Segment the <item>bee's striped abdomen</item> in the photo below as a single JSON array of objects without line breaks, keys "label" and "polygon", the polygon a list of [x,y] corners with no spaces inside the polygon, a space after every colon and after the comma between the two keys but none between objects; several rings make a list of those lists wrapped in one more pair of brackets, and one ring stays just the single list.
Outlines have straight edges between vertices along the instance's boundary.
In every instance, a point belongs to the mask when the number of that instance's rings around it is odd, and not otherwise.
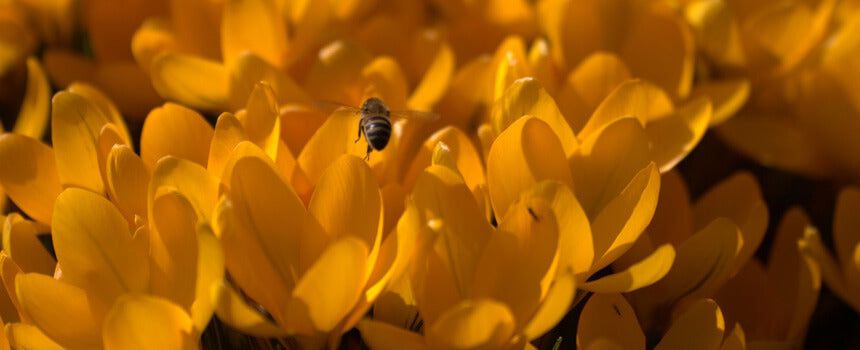
[{"label": "bee's striped abdomen", "polygon": [[368,143],[373,149],[379,151],[384,149],[389,140],[391,132],[391,124],[389,118],[381,115],[375,115],[367,118],[363,123],[364,133]]}]

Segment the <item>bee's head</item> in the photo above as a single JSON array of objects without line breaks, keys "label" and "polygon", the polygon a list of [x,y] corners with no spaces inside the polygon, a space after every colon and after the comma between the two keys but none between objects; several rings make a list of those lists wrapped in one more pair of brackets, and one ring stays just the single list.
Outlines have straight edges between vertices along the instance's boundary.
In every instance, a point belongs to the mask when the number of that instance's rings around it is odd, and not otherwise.
[{"label": "bee's head", "polygon": [[362,108],[362,113],[376,115],[389,115],[389,109],[382,100],[376,97],[370,97],[363,103]]}]

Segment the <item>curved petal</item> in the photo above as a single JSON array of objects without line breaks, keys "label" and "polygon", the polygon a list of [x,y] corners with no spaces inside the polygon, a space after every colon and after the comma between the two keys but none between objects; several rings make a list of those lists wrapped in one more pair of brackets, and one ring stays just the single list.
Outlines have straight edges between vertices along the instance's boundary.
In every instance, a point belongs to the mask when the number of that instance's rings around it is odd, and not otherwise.
[{"label": "curved petal", "polygon": [[582,289],[598,293],[624,293],[648,286],[658,281],[662,278],[669,272],[675,257],[675,249],[670,244],[666,244],[659,247],[648,257],[623,271],[602,277],[596,280],[586,282],[578,286]]},{"label": "curved petal", "polygon": [[86,290],[54,279],[49,276],[36,273],[18,274],[15,280],[16,292],[22,310],[33,323],[37,327],[54,341],[65,347],[75,347],[88,348],[101,346],[101,323],[109,307],[101,300],[88,294]]},{"label": "curved petal", "polygon": [[414,89],[409,97],[407,103],[408,109],[419,110],[431,110],[438,101],[442,98],[452,79],[456,65],[454,52],[448,43],[444,41],[441,42],[432,62],[425,72],[423,77]]},{"label": "curved petal", "polygon": [[740,249],[734,263],[733,271],[738,271],[755,252],[763,239],[768,225],[768,210],[761,193],[758,183],[753,175],[747,172],[739,172],[712,187],[696,201],[693,211],[694,226],[697,230],[710,222],[715,218],[724,217],[731,219],[740,229],[743,236]]},{"label": "curved petal", "polygon": [[373,255],[368,261],[369,267],[373,267],[375,256],[381,242],[382,226],[382,199],[379,187],[370,169],[362,160],[352,156],[342,156],[337,160],[323,173],[310,201],[308,212],[313,216],[330,239],[335,240],[347,236],[353,236],[361,240]]},{"label": "curved petal", "polygon": [[266,152],[271,159],[276,159],[280,135],[280,121],[277,101],[271,86],[265,83],[256,83],[248,99],[245,111],[236,115],[239,120],[243,125],[249,140],[257,145]]},{"label": "curved petal", "polygon": [[[629,66],[634,75],[653,81],[674,96],[683,98],[688,95],[693,83],[693,79],[695,56],[695,45],[693,35],[680,16],[676,15],[668,6],[663,7],[653,6],[650,12],[642,16],[629,27],[630,32],[620,50],[621,55]],[[650,38],[661,38],[654,41]]]},{"label": "curved petal", "polygon": [[54,152],[50,147],[34,139],[21,135],[7,133],[0,135],[0,161],[3,165],[0,169],[0,183],[5,191],[15,204],[31,217],[42,223],[50,223],[55,199],[63,190],[57,173]]},{"label": "curved petal", "polygon": [[691,26],[696,36],[698,46],[708,57],[721,65],[740,66],[744,64],[746,59],[738,20],[740,16],[735,13],[736,9],[724,1],[693,1],[688,3],[684,10],[685,19]]},{"label": "curved petal", "polygon": [[29,324],[21,323],[11,323],[6,325],[6,329],[5,333],[10,345],[12,349],[21,348],[26,348],[52,350],[59,350],[66,349],[61,346],[52,340],[37,327]]},{"label": "curved petal", "polygon": [[196,235],[197,255],[196,278],[194,300],[188,310],[195,330],[198,334],[202,333],[209,323],[218,302],[221,297],[220,289],[225,273],[225,266],[223,249],[209,224],[197,225]]},{"label": "curved petal", "polygon": [[57,263],[54,259],[44,247],[37,236],[38,232],[35,224],[31,221],[24,219],[17,213],[11,213],[5,220],[2,232],[2,245],[3,249],[8,255],[20,268],[22,272],[36,272],[47,275],[52,275]]},{"label": "curved petal", "polygon": [[424,339],[420,334],[412,332],[381,322],[368,319],[364,319],[357,324],[357,328],[361,334],[362,340],[372,348],[380,350],[422,350],[427,349]]},{"label": "curved petal", "polygon": [[365,243],[353,237],[346,236],[331,244],[299,280],[286,307],[282,312],[288,320],[288,329],[295,329],[302,333],[311,330],[319,332],[327,332],[333,329],[348,313],[356,304],[366,281],[367,258],[370,253]]},{"label": "curved petal", "polygon": [[141,294],[133,294],[123,296],[117,300],[105,318],[102,333],[105,349],[137,349],[141,350],[172,349],[184,349],[188,350],[197,348],[197,338],[192,332],[191,319],[183,309],[167,300],[157,297]]},{"label": "curved petal", "polygon": [[622,118],[634,117],[644,126],[651,120],[667,115],[673,111],[674,106],[669,96],[659,87],[646,81],[635,79],[620,84],[601,102],[577,136],[583,141],[606,126]]},{"label": "curved petal", "polygon": [[199,218],[204,219],[210,218],[218,198],[219,184],[216,178],[195,162],[168,156],[161,159],[156,165],[152,173],[148,190],[148,217],[152,219],[152,205],[157,193],[164,187],[179,192],[188,199],[196,211]]},{"label": "curved petal", "polygon": [[148,288],[149,274],[146,246],[134,241],[127,222],[113,204],[105,198],[86,190],[71,188],[64,191],[57,199],[51,226],[53,240],[58,262],[63,270],[63,280],[84,289],[89,293],[109,301],[127,292],[142,292]]},{"label": "curved petal", "polygon": [[188,199],[180,193],[174,190],[161,190],[152,199],[152,216],[150,220],[150,233],[149,254],[151,262],[150,269],[150,290],[152,294],[168,299],[183,309],[188,310],[196,296],[196,286],[198,259],[196,227],[198,220],[197,214]]},{"label": "curved petal", "polygon": [[[300,105],[288,105],[281,109],[281,137],[290,150],[292,154],[299,155],[307,143],[313,135],[323,124],[329,118],[329,114],[319,110]],[[357,124],[357,120],[355,125],[349,126],[354,130],[351,133],[354,141]]]},{"label": "curved petal", "polygon": [[64,187],[74,186],[88,189],[97,193],[104,193],[105,188],[101,176],[98,163],[97,139],[103,126],[110,122],[108,118],[99,107],[87,98],[72,92],[62,91],[55,95],[52,101],[52,109],[51,128],[52,140],[59,178]]},{"label": "curved petal", "polygon": [[280,12],[276,10],[275,2],[271,0],[227,0],[225,4],[221,25],[222,57],[227,67],[231,66],[241,52],[249,50],[276,67],[283,67],[287,49],[287,29]]},{"label": "curved petal", "polygon": [[656,350],[687,349],[694,347],[700,349],[718,349],[722,343],[723,335],[725,328],[725,322],[719,307],[712,299],[700,299],[692,305],[674,321],[655,349]]},{"label": "curved petal", "polygon": [[562,145],[566,156],[570,156],[577,148],[578,142],[573,131],[565,118],[561,113],[552,98],[536,79],[528,77],[517,80],[508,87],[492,109],[491,120],[497,134],[501,134],[510,125],[525,115],[531,115],[546,122],[556,134]]},{"label": "curved petal", "polygon": [[213,134],[213,129],[200,114],[195,111],[174,103],[167,103],[163,106],[152,110],[144,123],[141,138],[141,157],[150,169],[154,169],[157,162],[164,156],[172,156],[186,159],[205,166],[208,158],[209,148]]},{"label": "curved petal", "polygon": [[177,51],[178,47],[175,36],[171,27],[173,23],[165,18],[157,17],[152,17],[143,21],[140,27],[135,32],[131,42],[131,50],[137,64],[147,74],[149,74],[152,62],[159,54]]},{"label": "curved petal", "polygon": [[503,304],[487,299],[477,299],[475,300],[466,300],[445,311],[437,321],[428,326],[425,335],[429,348],[469,349],[482,348],[490,349],[503,347],[509,344],[514,333],[515,318]]},{"label": "curved petal", "polygon": [[649,137],[649,144],[654,145],[651,149],[652,159],[658,166],[661,172],[665,172],[671,169],[695,148],[704,135],[712,115],[712,108],[709,100],[702,98],[693,101],[679,108],[672,114],[664,118],[650,122],[646,126],[645,130]]},{"label": "curved petal", "polygon": [[347,41],[336,41],[324,47],[319,52],[319,59],[311,68],[306,77],[304,87],[309,94],[317,100],[357,105],[360,101],[362,91],[356,91],[354,84],[359,78],[365,65],[371,61],[372,56],[362,48],[355,43]]},{"label": "curved petal", "polygon": [[297,161],[301,169],[308,177],[312,185],[316,185],[324,171],[343,154],[350,154],[364,158],[367,148],[366,138],[362,138],[356,142],[356,136],[359,126],[360,115],[349,110],[339,109],[331,114],[327,120],[316,131],[299,154]]},{"label": "curved petal", "polygon": [[65,90],[83,97],[98,108],[107,118],[112,127],[116,129],[117,133],[125,143],[131,145],[132,139],[130,135],[124,119],[120,112],[112,100],[100,90],[89,84],[85,83],[73,82]]},{"label": "curved petal", "polygon": [[559,106],[568,122],[575,132],[579,132],[587,123],[589,119],[601,102],[622,83],[632,78],[628,68],[618,56],[607,52],[595,52],[586,57],[577,67],[572,70],[563,83],[557,98]]},{"label": "curved petal", "polygon": [[33,57],[29,57],[26,62],[27,68],[27,85],[23,101],[14,127],[13,132],[31,137],[35,139],[41,139],[44,134],[48,124],[49,110],[51,95],[51,88],[45,72],[37,59]]},{"label": "curved petal", "polygon": [[565,155],[563,147],[549,125],[540,119],[533,117],[526,117],[519,119],[498,136],[490,149],[487,164],[487,182],[494,210],[496,217],[503,217],[511,204],[524,192],[531,188],[537,181],[552,179],[569,185],[573,184],[570,169],[565,161]]},{"label": "curved petal", "polygon": [[168,100],[182,103],[194,108],[209,110],[223,110],[228,108],[229,102],[229,82],[230,76],[227,68],[216,62],[197,57],[174,53],[163,53],[154,58],[150,67],[150,74],[153,86],[160,96]]},{"label": "curved petal", "polygon": [[727,335],[725,340],[719,350],[742,350],[746,349],[746,338],[743,330],[740,323],[736,323],[731,333]]},{"label": "curved petal", "polygon": [[147,217],[147,188],[150,182],[150,173],[139,156],[127,145],[114,145],[107,158],[106,177],[110,196],[131,223],[135,215],[145,218]]},{"label": "curved petal", "polygon": [[22,274],[21,270],[11,257],[5,252],[0,251],[0,277],[2,277],[3,288],[1,294],[8,298],[8,303],[4,302],[0,305],[2,308],[0,311],[4,322],[20,322],[31,323],[28,316],[24,312],[20,305],[17,295],[15,282],[17,275]]},{"label": "curved petal", "polygon": [[552,285],[536,311],[523,328],[522,332],[527,340],[535,339],[547,332],[560,322],[567,313],[573,301],[576,290],[575,276],[571,273],[565,273],[555,279]]},{"label": "curved petal", "polygon": [[457,171],[462,175],[465,182],[470,189],[474,190],[478,185],[486,183],[485,173],[482,165],[483,161],[480,155],[469,137],[462,131],[455,127],[446,127],[436,132],[427,139],[412,160],[411,165],[403,180],[403,186],[407,189],[412,189],[419,176],[427,166],[431,165],[433,152],[437,144],[444,143],[456,163]]},{"label": "curved petal", "polygon": [[393,110],[406,110],[408,84],[399,62],[391,57],[385,56],[374,58],[363,67],[360,80],[363,84],[359,85],[361,97],[363,99],[370,97],[378,97],[385,101],[388,106]]},{"label": "curved petal", "polygon": [[516,329],[521,329],[538,309],[544,296],[549,288],[549,284],[555,276],[555,269],[558,256],[558,225],[552,210],[548,203],[539,198],[530,198],[512,206],[500,223],[497,231],[491,236],[477,264],[472,288],[471,297],[492,299],[505,305],[514,317]]},{"label": "curved petal", "polygon": [[230,275],[247,294],[271,313],[277,322],[282,323],[280,310],[290,296],[292,290],[306,267],[300,264],[305,255],[316,257],[321,243],[306,247],[307,241],[324,239],[309,237],[320,233],[305,230],[307,220],[304,206],[298,197],[275,170],[271,162],[259,157],[247,156],[237,160],[231,171],[229,200],[223,201],[216,208],[214,216],[215,230],[225,248],[225,262]]},{"label": "curved petal", "polygon": [[619,348],[628,349],[645,349],[645,337],[632,307],[621,294],[598,294],[591,295],[582,311],[577,328],[576,339],[577,346],[586,349],[606,341],[614,342]]},{"label": "curved petal", "polygon": [[244,333],[258,337],[272,338],[277,337],[284,337],[290,335],[287,331],[279,327],[256,309],[248,304],[243,297],[233,287],[223,284],[220,287],[220,295],[215,311],[219,319],[230,326]]},{"label": "curved petal", "polygon": [[212,137],[207,164],[207,170],[217,177],[222,178],[226,164],[234,149],[240,142],[248,140],[248,136],[239,120],[232,114],[232,113],[226,112],[220,115],[217,120]]},{"label": "curved petal", "polygon": [[245,106],[249,96],[257,83],[262,81],[271,85],[278,103],[282,105],[287,103],[310,104],[311,98],[285,72],[267,62],[253,53],[245,51],[239,54],[232,66],[228,66],[231,70],[230,96],[231,105],[237,109]]},{"label": "curved petal", "polygon": [[709,99],[713,106],[713,115],[709,123],[709,127],[718,125],[732,117],[743,107],[749,98],[751,87],[750,81],[745,79],[734,79],[729,80],[696,84],[687,100],[691,101],[701,97],[705,97]]},{"label": "curved petal", "polygon": [[550,204],[558,222],[559,238],[559,272],[563,273],[569,268],[577,275],[588,272],[594,261],[594,248],[591,227],[590,223],[578,201],[568,186],[557,181],[541,181],[526,194],[522,198],[536,197],[541,198]]}]

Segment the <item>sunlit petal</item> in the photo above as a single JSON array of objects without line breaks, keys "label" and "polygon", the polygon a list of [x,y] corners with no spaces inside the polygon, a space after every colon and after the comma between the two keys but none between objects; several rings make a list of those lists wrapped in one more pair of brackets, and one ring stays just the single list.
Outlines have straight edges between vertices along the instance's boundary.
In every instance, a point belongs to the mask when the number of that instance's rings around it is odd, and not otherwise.
[{"label": "sunlit petal", "polygon": [[669,272],[675,257],[675,250],[671,245],[667,244],[659,247],[649,256],[643,260],[631,266],[626,270],[603,277],[593,281],[586,282],[580,285],[582,289],[599,293],[612,293],[627,292],[651,285],[661,279]]},{"label": "sunlit petal", "polygon": [[192,333],[191,320],[186,312],[176,305],[165,299],[141,294],[130,294],[122,297],[116,301],[104,321],[103,335],[105,349],[138,349],[143,350],[168,349],[197,349],[197,343]]},{"label": "sunlit petal", "polygon": [[531,115],[546,122],[556,134],[562,144],[566,156],[570,156],[579,145],[573,131],[557,107],[555,102],[537,80],[529,77],[517,80],[507,88],[492,109],[491,120],[497,134],[501,133],[522,116]]},{"label": "sunlit petal", "polygon": [[103,193],[105,189],[101,176],[98,163],[97,139],[103,126],[110,122],[107,115],[91,101],[83,96],[71,92],[61,91],[55,95],[52,101],[51,133],[58,174],[61,182],[65,187],[72,186],[85,188],[98,193]]},{"label": "sunlit petal", "polygon": [[229,71],[219,63],[201,58],[175,53],[163,53],[154,58],[150,67],[150,74],[153,86],[160,96],[168,100],[182,103],[195,108],[210,110],[222,110],[227,108],[229,104]]},{"label": "sunlit petal", "polygon": [[287,49],[287,29],[280,13],[276,10],[274,1],[270,0],[226,0],[221,24],[222,56],[227,66],[231,66],[239,54],[244,51],[251,51],[276,67],[282,67]]},{"label": "sunlit petal", "polygon": [[44,70],[37,59],[31,57],[27,59],[27,85],[24,97],[13,132],[28,136],[37,139],[41,139],[48,125],[49,109],[51,94],[50,85]]},{"label": "sunlit petal", "polygon": [[444,348],[459,349],[482,348],[492,349],[506,346],[514,332],[514,317],[508,309],[503,304],[487,299],[479,299],[473,301],[469,300],[461,302],[441,315],[438,320],[430,325],[425,334],[429,348]]},{"label": "sunlit petal", "polygon": [[37,236],[38,232],[35,224],[31,221],[24,219],[16,213],[11,213],[6,219],[3,228],[2,242],[4,251],[13,259],[23,272],[36,272],[48,275],[52,274],[56,264],[55,260],[44,247]]},{"label": "sunlit petal", "polygon": [[167,103],[160,107],[152,110],[146,118],[141,135],[141,157],[150,169],[154,169],[157,162],[163,157],[168,155],[189,160],[205,166],[208,158],[210,141],[213,135],[213,129],[199,113],[193,110],[174,103]]},{"label": "sunlit petal", "polygon": [[619,348],[630,349],[645,349],[645,337],[632,307],[622,295],[616,294],[594,294],[587,302],[581,313],[576,335],[576,344],[585,349],[589,349],[593,347],[600,349],[599,344],[605,341],[614,342]]},{"label": "sunlit petal", "polygon": [[393,326],[383,322],[366,319],[358,322],[357,327],[361,334],[362,340],[374,349],[387,350],[420,350],[427,349],[423,337],[419,334],[408,331],[398,327]]},{"label": "sunlit petal", "polygon": [[656,350],[673,349],[687,349],[691,348],[704,349],[718,349],[722,343],[723,335],[725,328],[725,322],[719,307],[713,300],[707,299],[701,299],[694,303],[674,321],[660,342],[655,348]]},{"label": "sunlit petal", "polygon": [[139,156],[126,144],[113,147],[107,159],[106,177],[110,194],[121,211],[133,222],[134,214],[145,218],[147,214],[147,187],[150,181],[150,173]]},{"label": "sunlit petal", "polygon": [[42,223],[50,223],[55,199],[60,193],[62,189],[56,166],[54,153],[51,148],[34,139],[21,135],[8,133],[0,135],[0,161],[3,165],[0,169],[0,183],[5,191],[15,204],[31,217]]}]

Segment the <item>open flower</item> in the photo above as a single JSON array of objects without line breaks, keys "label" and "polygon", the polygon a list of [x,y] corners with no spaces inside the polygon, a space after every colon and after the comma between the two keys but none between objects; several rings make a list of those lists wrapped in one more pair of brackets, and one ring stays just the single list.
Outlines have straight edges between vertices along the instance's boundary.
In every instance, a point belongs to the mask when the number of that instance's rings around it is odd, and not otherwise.
[{"label": "open flower", "polygon": [[[423,249],[414,257],[407,280],[422,321],[416,322],[418,316],[410,320],[385,320],[385,305],[378,303],[380,318],[362,320],[358,326],[364,340],[373,348],[394,349],[409,343],[416,348],[521,348],[529,346],[528,342],[548,331],[566,313],[575,293],[574,277],[569,268],[559,272],[559,227],[549,203],[539,196],[525,196],[510,209],[495,229],[487,221],[444,145],[436,148],[433,165],[424,170],[418,178],[404,214],[397,229],[422,233]],[[423,335],[409,330],[423,330]],[[390,325],[392,321],[404,329]]]},{"label": "open flower", "polygon": [[580,317],[576,335],[576,346],[581,349],[644,349],[653,347],[661,350],[697,348],[702,349],[746,349],[746,344],[743,328],[737,323],[727,335],[727,324],[717,303],[710,299],[699,299],[691,303],[689,307],[678,315],[665,330],[661,330],[661,337],[652,339],[645,336],[633,308],[621,294],[596,294],[591,297],[586,304]]},{"label": "open flower", "polygon": [[[302,201],[272,161],[253,145],[246,142],[238,146],[225,170],[222,182],[227,189],[215,212],[216,233],[225,247],[226,266],[235,287],[225,286],[225,294],[218,310],[218,317],[244,332],[260,336],[293,336],[306,347],[336,347],[342,334],[351,328],[365,313],[381,291],[407,261],[415,233],[400,231],[383,235],[381,194],[371,171],[359,157],[344,155],[330,165],[321,177],[307,206]],[[244,300],[238,290],[249,298]]]},{"label": "open flower", "polygon": [[837,200],[836,208],[833,219],[833,236],[836,253],[835,259],[825,247],[817,231],[811,228],[806,230],[800,244],[803,251],[820,265],[823,278],[833,293],[860,313],[860,243],[860,224],[856,215],[857,211],[860,207],[860,191],[855,187],[847,187],[841,191]]},{"label": "open flower", "polygon": [[[169,215],[160,215],[158,235],[152,235],[143,227],[132,234],[125,218],[109,200],[88,190],[73,188],[65,190],[57,199],[51,227],[58,268],[54,276],[38,272],[28,272],[8,259],[4,260],[3,279],[7,289],[13,288],[21,322],[7,325],[7,335],[15,348],[40,348],[61,346],[65,348],[194,348],[214,309],[212,285],[221,280],[220,248],[207,225],[203,224],[189,231],[178,225],[182,220],[172,221]],[[154,205],[156,209],[178,215],[196,215],[185,197],[175,191],[160,197]],[[182,270],[182,277],[160,264],[159,252],[168,252],[173,261],[168,266]],[[175,279],[165,281],[165,274]]]}]

